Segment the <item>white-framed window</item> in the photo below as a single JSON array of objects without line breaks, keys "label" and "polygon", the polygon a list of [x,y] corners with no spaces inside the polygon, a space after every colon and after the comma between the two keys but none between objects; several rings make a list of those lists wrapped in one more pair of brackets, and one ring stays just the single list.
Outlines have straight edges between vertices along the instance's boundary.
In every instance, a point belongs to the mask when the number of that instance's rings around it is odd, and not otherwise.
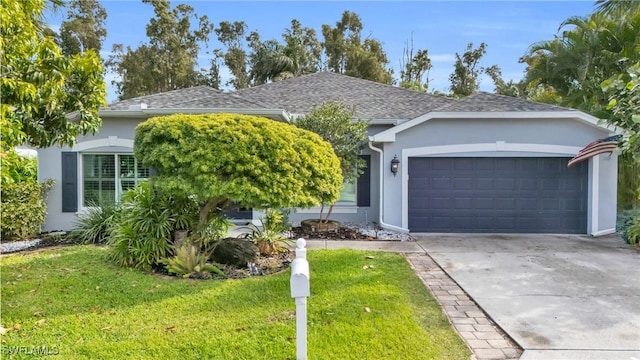
[{"label": "white-framed window", "polygon": [[83,206],[90,206],[98,204],[114,204],[119,201],[124,193],[149,177],[149,169],[139,164],[132,154],[94,154],[86,153],[82,154],[83,178],[82,190],[83,200]]}]

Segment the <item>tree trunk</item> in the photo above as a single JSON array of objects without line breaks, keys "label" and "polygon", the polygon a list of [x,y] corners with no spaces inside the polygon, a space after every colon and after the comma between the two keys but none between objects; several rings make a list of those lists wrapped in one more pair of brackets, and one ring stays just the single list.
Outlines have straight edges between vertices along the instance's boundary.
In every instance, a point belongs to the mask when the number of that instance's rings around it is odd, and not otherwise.
[{"label": "tree trunk", "polygon": [[324,218],[324,223],[328,223],[329,219],[330,215],[331,216],[333,208],[334,208],[334,204],[331,204],[327,213],[327,215],[325,219]]},{"label": "tree trunk", "polygon": [[224,198],[212,198],[200,209],[199,216],[199,220],[198,225],[199,229],[202,229],[206,224],[208,222],[209,216],[210,211],[215,208],[220,204],[224,203],[227,200]]}]

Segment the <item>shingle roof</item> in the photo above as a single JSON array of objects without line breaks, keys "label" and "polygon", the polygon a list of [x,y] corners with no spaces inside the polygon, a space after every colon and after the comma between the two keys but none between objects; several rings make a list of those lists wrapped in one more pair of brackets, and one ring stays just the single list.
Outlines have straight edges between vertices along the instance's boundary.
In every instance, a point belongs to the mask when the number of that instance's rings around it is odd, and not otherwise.
[{"label": "shingle roof", "polygon": [[576,110],[553,105],[540,103],[513,97],[483,92],[478,92],[453,102],[433,110],[439,112],[532,112],[567,111]]},{"label": "shingle roof", "polygon": [[254,100],[272,107],[286,109],[289,113],[301,114],[309,112],[314,105],[320,105],[326,101],[340,101],[348,105],[355,105],[357,116],[366,119],[412,119],[455,101],[445,97],[405,89],[339,74],[328,72],[319,72],[237,91],[234,93],[245,99]]},{"label": "shingle roof", "polygon": [[264,109],[269,107],[251,100],[240,97],[232,93],[224,93],[216,89],[206,86],[198,86],[190,88],[181,89],[150,95],[125,100],[113,103],[108,106],[105,110],[128,110],[130,106],[138,105],[144,102],[148,108],[162,109],[181,108],[207,108],[238,109],[243,108],[254,109]]}]

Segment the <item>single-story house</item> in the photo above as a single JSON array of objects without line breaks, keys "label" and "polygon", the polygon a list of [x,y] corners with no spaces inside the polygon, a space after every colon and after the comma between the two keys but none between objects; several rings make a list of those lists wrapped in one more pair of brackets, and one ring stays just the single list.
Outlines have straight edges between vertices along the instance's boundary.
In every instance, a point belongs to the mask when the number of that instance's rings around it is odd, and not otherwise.
[{"label": "single-story house", "polygon": [[[576,110],[504,96],[480,92],[458,100],[404,89],[329,72],[321,72],[227,93],[203,86],[119,101],[99,111],[104,124],[97,135],[81,137],[73,147],[39,149],[39,177],[57,180],[48,200],[48,218],[43,230],[69,230],[78,212],[96,201],[117,201],[123,192],[149,176],[149,170],[140,165],[133,156],[134,130],[137,124],[152,116],[180,113],[216,113],[225,112],[257,115],[287,122],[326,101],[338,101],[355,106],[359,118],[370,120],[368,144],[361,150],[368,167],[355,184],[346,184],[331,217],[336,220],[361,223],[376,222],[384,228],[405,232],[562,233],[601,235],[614,232],[616,216],[617,154],[600,154],[569,168],[566,164],[588,143],[614,134],[613,130],[599,124],[598,119]],[[291,210],[290,220],[294,223],[306,218],[317,217],[320,208]],[[262,215],[259,211],[246,209],[232,215],[255,222]]]}]

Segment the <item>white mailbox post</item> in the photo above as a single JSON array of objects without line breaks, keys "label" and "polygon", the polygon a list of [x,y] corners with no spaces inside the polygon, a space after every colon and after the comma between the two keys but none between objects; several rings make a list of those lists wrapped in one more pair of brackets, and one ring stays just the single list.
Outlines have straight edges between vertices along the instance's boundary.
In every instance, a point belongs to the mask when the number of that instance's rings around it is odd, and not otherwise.
[{"label": "white mailbox post", "polygon": [[295,298],[296,310],[296,356],[297,360],[307,360],[307,297],[310,296],[309,269],[309,264],[306,258],[306,241],[300,237],[296,242],[295,258],[291,264],[291,276],[290,280],[291,296]]}]

